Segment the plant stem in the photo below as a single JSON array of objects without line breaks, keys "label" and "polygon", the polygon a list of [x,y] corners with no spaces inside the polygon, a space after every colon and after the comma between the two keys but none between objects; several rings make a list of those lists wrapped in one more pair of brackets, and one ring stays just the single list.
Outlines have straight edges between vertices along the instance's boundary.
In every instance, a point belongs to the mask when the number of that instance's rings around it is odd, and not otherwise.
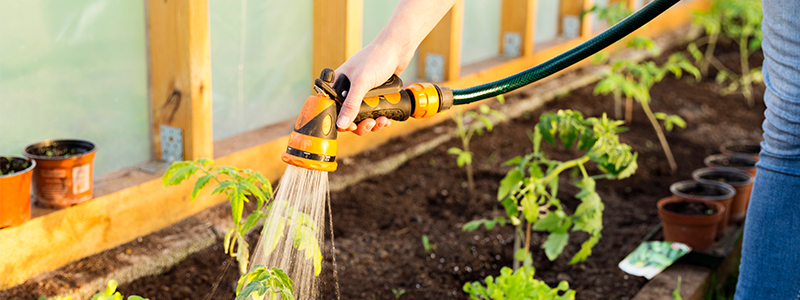
[{"label": "plant stem", "polygon": [[622,105],[621,92],[617,90],[615,90],[613,94],[614,96],[614,109],[615,119],[619,120],[620,119],[622,118]]},{"label": "plant stem", "polygon": [[[468,185],[470,193],[474,192],[475,188],[474,182],[473,173],[472,163],[467,163],[466,166],[467,175],[468,181]],[[463,139],[462,138],[462,143],[464,151],[469,152],[469,140],[471,137],[471,133],[467,138]]]},{"label": "plant stem", "polygon": [[740,59],[741,66],[742,72],[741,76],[742,82],[742,92],[746,99],[749,107],[754,107],[755,103],[751,91],[751,79],[749,75],[750,71],[749,63],[748,59],[749,55],[749,51],[747,48],[747,35],[743,35],[740,39],[739,43]]},{"label": "plant stem", "polygon": [[648,103],[644,102],[640,102],[647,116],[654,128],[656,132],[662,147],[666,155],[671,169],[673,173],[677,170],[677,165],[668,143],[661,127],[650,108]]},{"label": "plant stem", "polygon": [[531,233],[531,229],[532,225],[531,223],[527,223],[526,229],[525,248],[526,253],[529,253]]},{"label": "plant stem", "polygon": [[703,59],[700,70],[703,77],[707,76],[709,64],[713,56],[715,48],[718,38],[719,34],[717,33],[711,35],[708,42],[706,50],[704,54]]},{"label": "plant stem", "polygon": [[[522,238],[522,225],[524,221],[521,220],[519,224],[515,227],[514,242],[514,249],[513,254],[516,254],[519,249],[520,249],[520,245]],[[512,266],[514,270],[518,270],[520,265],[520,261],[516,259],[516,255],[514,255],[513,263]]]},{"label": "plant stem", "polygon": [[633,98],[631,97],[626,97],[626,103],[625,116],[625,120],[626,124],[631,124],[632,122],[632,114],[633,102]]}]

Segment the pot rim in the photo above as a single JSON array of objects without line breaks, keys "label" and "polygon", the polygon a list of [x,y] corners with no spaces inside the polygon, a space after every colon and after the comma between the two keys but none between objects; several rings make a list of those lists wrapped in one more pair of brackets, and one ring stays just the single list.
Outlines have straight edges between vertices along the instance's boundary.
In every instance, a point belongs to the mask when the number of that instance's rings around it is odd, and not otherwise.
[{"label": "pot rim", "polygon": [[692,177],[695,181],[702,182],[718,182],[710,180],[701,178],[699,177],[707,173],[718,172],[727,172],[736,173],[740,175],[746,176],[748,179],[742,182],[731,183],[729,182],[723,182],[734,187],[745,186],[753,183],[754,177],[749,173],[740,169],[733,168],[729,167],[717,167],[713,168],[709,167],[698,169],[692,172]]},{"label": "pot rim", "polygon": [[[734,197],[736,192],[734,187],[726,183],[708,181],[710,182],[701,182],[693,180],[684,180],[673,183],[670,187],[670,191],[675,195],[683,198],[696,200],[707,201],[715,201],[728,199]],[[684,185],[688,185],[693,184],[710,185],[718,187],[723,189],[727,191],[725,194],[717,196],[701,196],[691,195],[678,190],[678,188]]]},{"label": "pot rim", "polygon": [[[36,160],[65,160],[74,159],[89,155],[95,153],[97,150],[97,144],[89,140],[79,139],[48,139],[42,141],[25,146],[22,150],[24,155],[28,157],[32,158]],[[54,143],[64,143],[69,142],[86,143],[91,145],[92,147],[89,151],[82,153],[65,157],[61,156],[55,157],[42,156],[29,153],[27,150],[35,147],[39,147],[47,145]]]},{"label": "pot rim", "polygon": [[0,175],[0,178],[4,178],[11,177],[19,175],[22,175],[34,169],[36,165],[36,163],[35,159],[29,157],[11,156],[1,156],[4,157],[17,158],[24,159],[31,163],[31,165],[27,168],[21,171],[10,174]]},{"label": "pot rim", "polygon": [[[660,199],[657,203],[657,207],[658,211],[665,214],[679,217],[684,218],[689,218],[695,220],[699,220],[705,218],[714,218],[721,215],[725,212],[725,206],[717,201],[707,201],[695,199],[688,199],[679,197],[674,195]],[[717,211],[713,214],[707,215],[694,215],[682,214],[674,212],[664,209],[664,205],[676,202],[701,202],[705,204],[709,204],[716,207]]]},{"label": "pot rim", "polygon": [[745,139],[743,140],[730,140],[725,142],[721,144],[719,148],[720,152],[728,152],[735,155],[740,156],[749,156],[754,155],[758,156],[760,153],[751,153],[732,151],[726,148],[731,146],[738,145],[755,145],[760,147],[762,141],[758,140],[749,140]]},{"label": "pot rim", "polygon": [[757,161],[748,156],[743,156],[739,155],[733,156],[728,156],[721,154],[708,155],[710,156],[705,157],[704,162],[705,165],[712,168],[733,168],[726,166],[717,166],[716,164],[712,164],[712,161],[722,158],[723,159],[738,159],[751,161],[753,162],[753,166],[740,167],[736,167],[736,169],[749,170],[757,169],[755,165]]}]

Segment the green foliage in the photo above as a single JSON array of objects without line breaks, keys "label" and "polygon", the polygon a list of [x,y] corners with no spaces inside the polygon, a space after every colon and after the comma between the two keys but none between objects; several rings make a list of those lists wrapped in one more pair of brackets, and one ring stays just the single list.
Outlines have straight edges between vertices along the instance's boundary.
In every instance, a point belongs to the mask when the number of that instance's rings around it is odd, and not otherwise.
[{"label": "green foliage", "polygon": [[[489,117],[493,117],[502,121],[507,120],[507,117],[501,112],[491,109],[488,105],[482,104],[477,111],[470,111],[464,112],[458,107],[455,114],[451,116],[457,125],[456,135],[461,138],[462,144],[462,148],[452,147],[448,149],[448,153],[456,156],[456,162],[459,167],[466,167],[467,170],[468,184],[470,190],[474,190],[474,182],[472,172],[473,153],[469,150],[469,146],[471,139],[475,134],[482,135],[484,131],[492,131],[494,125]],[[499,102],[504,103],[504,99],[502,95],[497,97]],[[480,121],[470,123],[467,121],[471,119]]]},{"label": "green foliage", "polygon": [[502,217],[496,217],[490,220],[485,219],[481,219],[475,220],[468,222],[462,226],[462,231],[473,231],[478,229],[483,224],[486,230],[491,230],[498,225],[498,224],[502,226],[506,225],[506,218]]},{"label": "green foliage", "polygon": [[669,132],[673,130],[673,126],[677,126],[681,128],[686,128],[686,122],[680,117],[676,115],[668,115],[662,112],[653,113],[657,119],[664,121],[664,128]]},{"label": "green foliage", "polygon": [[562,300],[575,299],[575,291],[568,288],[569,284],[565,281],[561,281],[556,288],[552,288],[542,281],[533,278],[535,271],[530,254],[525,252],[524,248],[515,254],[516,257],[523,256],[523,266],[519,269],[515,271],[507,267],[502,268],[498,277],[488,276],[484,279],[485,285],[478,281],[464,284],[463,290],[470,295],[470,299],[477,300],[481,299],[490,300],[534,300],[555,299]]},{"label": "green foliage", "polygon": [[[167,170],[162,179],[164,187],[178,185],[200,171],[203,175],[197,179],[190,197],[192,201],[196,198],[199,192],[213,180],[217,184],[211,195],[219,194],[226,196],[231,204],[234,227],[226,235],[224,241],[225,251],[238,260],[241,273],[245,273],[249,262],[249,246],[244,237],[248,230],[252,228],[258,221],[265,217],[262,209],[267,202],[271,200],[273,191],[270,182],[260,172],[249,170],[242,170],[230,166],[212,167],[213,160],[200,158],[193,161],[174,162]],[[248,216],[243,216],[244,202],[249,202],[251,197],[257,200],[256,210]]]},{"label": "green foliage", "polygon": [[237,295],[235,300],[244,300],[251,297],[254,299],[278,299],[276,294],[280,294],[281,300],[292,300],[296,299],[293,295],[294,291],[293,287],[294,283],[281,269],[275,268],[269,269],[262,265],[256,265],[252,271],[242,276],[238,281],[236,291]]},{"label": "green foliage", "polygon": [[398,290],[396,289],[392,289],[392,291],[395,297],[395,299],[399,299],[402,295],[406,293],[407,292],[403,289]]},{"label": "green foliage", "polygon": [[607,21],[608,25],[612,25],[617,23],[621,21],[633,13],[633,11],[629,9],[624,1],[621,1],[602,7],[595,5],[590,9],[583,12],[583,15],[596,11],[598,19]]},{"label": "green foliage", "polygon": [[[602,227],[602,212],[604,207],[599,195],[595,192],[596,179],[622,179],[631,176],[637,168],[637,154],[627,145],[620,142],[617,134],[623,130],[621,121],[610,120],[606,117],[585,119],[581,113],[569,110],[561,110],[556,113],[548,113],[542,115],[532,134],[533,152],[524,156],[512,158],[505,164],[514,166],[501,181],[497,196],[506,209],[508,216],[512,221],[521,215],[518,207],[522,206],[521,217],[534,226],[533,230],[550,232],[546,242],[542,245],[548,258],[552,261],[559,256],[568,242],[570,231],[583,231],[591,235],[570,263],[575,263],[585,260],[591,252],[591,248],[599,240]],[[577,169],[582,177],[573,184],[581,190],[574,196],[582,201],[573,215],[569,215],[564,211],[558,198],[559,175],[572,169]],[[569,161],[558,161],[549,159],[541,149],[542,140],[555,146],[558,139],[567,149],[574,147],[585,152],[583,156]],[[585,163],[592,161],[603,174],[590,176],[585,168]],[[481,224],[487,225],[485,220],[478,220],[479,223],[469,223],[463,227],[469,229],[477,228]]]},{"label": "green foliage", "polygon": [[683,300],[681,296],[680,297],[681,282],[681,278],[679,275],[676,289],[672,291],[673,300]]},{"label": "green foliage", "polygon": [[288,224],[290,228],[294,228],[292,240],[293,246],[299,251],[304,252],[305,259],[313,261],[315,276],[319,275],[321,271],[322,255],[320,246],[316,238],[318,230],[313,218],[309,215],[304,213],[293,207],[286,207],[287,203],[286,201],[272,203],[267,207],[275,214],[279,214],[286,213],[276,218],[277,222],[269,222],[269,224],[265,224],[264,232],[276,232],[272,240],[267,239],[263,240],[266,254],[272,253],[275,249],[283,236]]},{"label": "green foliage", "polygon": [[[105,291],[95,294],[90,300],[123,300],[125,297],[115,290],[118,286],[118,282],[114,280],[110,280],[107,284]],[[55,296],[57,297],[47,298],[43,296],[38,299],[41,300],[71,300],[71,297],[67,296],[68,297]],[[127,300],[149,300],[148,298],[144,298],[140,296],[132,295],[127,298]]]},{"label": "green foliage", "polygon": [[428,236],[423,234],[421,237],[421,241],[423,246],[426,253],[430,253],[434,250],[436,249],[436,245],[431,243],[428,237]]},{"label": "green foliage", "polygon": [[[713,65],[720,72],[716,80],[721,84],[728,82],[727,86],[720,92],[723,96],[738,91],[744,95],[750,106],[755,105],[752,93],[752,84],[763,81],[760,68],[751,68],[749,64],[749,57],[761,48],[763,33],[761,28],[762,14],[762,2],[758,0],[713,0],[710,9],[705,11],[692,12],[693,24],[703,27],[707,36],[700,39],[690,44],[687,49],[699,64],[702,74],[706,76],[709,65]],[[720,63],[713,53],[719,38],[736,42],[739,46],[741,74],[737,74]],[[698,45],[706,44],[705,54],[699,51]]]}]

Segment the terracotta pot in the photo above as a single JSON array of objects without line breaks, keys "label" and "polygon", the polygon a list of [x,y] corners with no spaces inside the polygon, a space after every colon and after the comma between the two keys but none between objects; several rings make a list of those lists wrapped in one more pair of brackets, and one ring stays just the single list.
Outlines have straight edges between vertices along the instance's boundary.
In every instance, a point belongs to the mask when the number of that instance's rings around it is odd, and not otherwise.
[{"label": "terracotta pot", "polygon": [[714,168],[728,167],[737,169],[745,171],[749,173],[755,177],[756,171],[755,165],[757,161],[749,157],[739,156],[727,156],[718,154],[716,155],[707,156],[704,160],[704,162],[707,167]]},{"label": "terracotta pot", "polygon": [[674,183],[670,187],[670,191],[677,197],[685,199],[697,200],[721,203],[725,209],[720,220],[717,228],[719,236],[723,236],[729,222],[730,213],[732,201],[736,193],[735,189],[731,186],[725,183],[715,182],[699,182],[692,180],[686,180]]},{"label": "terracotta pot", "polygon": [[723,155],[730,156],[740,156],[749,157],[757,161],[759,160],[759,155],[761,148],[760,141],[750,140],[740,140],[738,141],[731,141],[724,143],[720,146],[720,150]]},{"label": "terracotta pot", "polygon": [[729,214],[731,222],[738,222],[744,220],[753,184],[753,175],[744,171],[732,168],[703,168],[693,171],[692,176],[696,181],[703,182],[721,182],[729,184],[735,188],[736,194],[733,198]]},{"label": "terracotta pot", "polygon": [[[93,162],[97,148],[93,142],[79,140],[49,140],[30,145],[24,148],[25,156],[35,159],[38,166],[33,173],[34,199],[37,205],[50,208],[63,208],[78,204],[92,199],[93,193],[93,173],[94,169]],[[74,153],[69,153],[63,156],[50,156],[48,150],[50,146],[65,146],[75,149]]]},{"label": "terracotta pot", "polygon": [[[676,196],[672,196],[661,199],[657,203],[658,211],[663,224],[664,241],[685,243],[697,251],[708,252],[712,249],[716,234],[718,225],[725,211],[724,206],[718,202],[689,199],[684,199]],[[665,205],[673,203],[684,203],[687,202],[697,202],[712,206],[715,212],[707,215],[692,215],[678,213],[664,209]]]},{"label": "terracotta pot", "polygon": [[30,203],[31,193],[31,187],[32,173],[37,163],[31,159],[19,157],[1,157],[0,163],[22,163],[28,166],[23,170],[4,175],[0,175],[0,228],[19,225],[30,219],[31,201]]}]

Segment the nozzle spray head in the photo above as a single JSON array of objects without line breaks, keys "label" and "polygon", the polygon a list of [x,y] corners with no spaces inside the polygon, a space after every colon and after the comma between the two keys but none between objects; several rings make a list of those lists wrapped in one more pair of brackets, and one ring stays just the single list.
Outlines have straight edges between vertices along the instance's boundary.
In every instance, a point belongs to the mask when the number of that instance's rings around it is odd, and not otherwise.
[{"label": "nozzle spray head", "polygon": [[[336,120],[350,83],[346,76],[341,74],[332,88],[331,84],[335,74],[332,69],[326,68],[319,78],[315,79],[314,89],[317,94],[308,97],[297,119],[294,129],[289,138],[287,150],[281,157],[285,163],[309,169],[330,172],[336,170],[337,138]],[[406,121],[409,117],[420,118],[427,118],[450,108],[453,103],[453,92],[446,87],[427,83],[415,84],[406,89],[402,89],[404,83],[394,74],[389,81],[367,93],[362,102],[360,110],[354,122],[358,123],[367,118],[377,118],[383,116],[395,121]]]}]

